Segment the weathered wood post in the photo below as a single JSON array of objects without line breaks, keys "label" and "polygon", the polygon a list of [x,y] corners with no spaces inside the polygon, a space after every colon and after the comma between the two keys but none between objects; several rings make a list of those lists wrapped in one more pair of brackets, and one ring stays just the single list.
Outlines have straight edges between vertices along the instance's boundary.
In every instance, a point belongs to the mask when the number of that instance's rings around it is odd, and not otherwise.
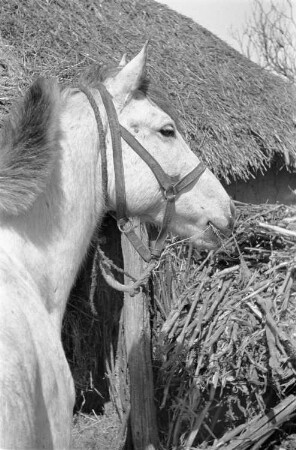
[{"label": "weathered wood post", "polygon": [[[130,381],[130,392],[131,410],[130,415],[133,443],[135,450],[154,450],[158,448],[158,434],[156,416],[156,411],[154,401],[153,378],[151,358],[151,334],[149,316],[149,300],[147,295],[143,291],[133,297],[125,293],[124,298],[124,324],[128,366]],[[134,249],[125,236],[122,236],[122,246],[124,262],[124,270],[137,279],[138,279],[146,268],[146,264]],[[136,228],[136,231],[143,241],[148,241],[147,233],[141,225],[139,219],[133,219],[133,223]],[[130,279],[126,278],[124,283],[130,283]]]}]

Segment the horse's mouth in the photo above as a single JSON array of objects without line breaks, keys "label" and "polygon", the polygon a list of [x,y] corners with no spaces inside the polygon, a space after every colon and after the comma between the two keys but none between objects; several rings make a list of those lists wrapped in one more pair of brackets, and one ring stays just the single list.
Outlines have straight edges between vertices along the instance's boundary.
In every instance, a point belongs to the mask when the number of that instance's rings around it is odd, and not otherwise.
[{"label": "horse's mouth", "polygon": [[230,227],[230,226],[222,228],[220,228],[215,225],[211,222],[209,222],[209,228],[210,228],[212,233],[222,242],[226,240],[232,235],[233,231],[233,226]]},{"label": "horse's mouth", "polygon": [[221,247],[225,241],[229,238],[232,233],[232,229],[220,229],[211,223],[209,224],[202,233],[199,233],[191,237],[191,240],[194,244],[196,248],[202,250],[202,249],[209,250],[215,250]]}]

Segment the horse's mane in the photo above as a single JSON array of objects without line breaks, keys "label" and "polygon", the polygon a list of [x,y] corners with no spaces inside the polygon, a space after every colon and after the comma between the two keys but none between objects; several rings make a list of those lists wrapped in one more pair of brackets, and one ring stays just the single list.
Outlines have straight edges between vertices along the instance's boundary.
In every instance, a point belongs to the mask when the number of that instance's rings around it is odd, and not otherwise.
[{"label": "horse's mane", "polygon": [[0,211],[15,215],[27,210],[45,188],[56,161],[56,156],[59,148],[60,130],[59,122],[60,112],[60,92],[56,80],[39,78],[30,88],[22,102],[18,103],[6,120],[4,121],[0,136]]},{"label": "horse's mane", "polygon": [[[176,112],[173,108],[162,89],[160,89],[155,85],[151,79],[144,75],[140,82],[139,90],[161,109],[171,117],[174,121],[179,130],[179,121]],[[104,82],[107,78],[115,76],[121,69],[120,67],[116,66],[109,66],[97,64],[92,64],[82,75],[80,79],[81,84],[85,84],[90,87],[96,88],[100,82]]]},{"label": "horse's mane", "polygon": [[[59,120],[60,116],[61,95],[57,82],[52,79],[39,78],[29,89],[22,102],[17,105],[9,116],[3,123],[0,135],[0,211],[15,215],[27,210],[33,204],[37,197],[45,188],[55,163],[59,148],[60,132]],[[139,90],[172,118],[178,127],[178,120],[174,111],[161,89],[157,88],[147,77],[143,77],[140,84]],[[81,82],[94,88],[109,77],[117,74],[121,67],[93,65],[82,75]]]}]

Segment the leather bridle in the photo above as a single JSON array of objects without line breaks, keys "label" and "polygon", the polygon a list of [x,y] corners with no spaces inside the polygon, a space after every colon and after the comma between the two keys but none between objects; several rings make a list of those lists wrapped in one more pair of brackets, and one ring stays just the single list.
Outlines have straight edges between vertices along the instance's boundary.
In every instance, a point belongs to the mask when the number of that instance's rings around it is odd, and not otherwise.
[{"label": "leather bridle", "polygon": [[[205,165],[201,162],[190,172],[177,182],[167,175],[159,164],[154,158],[127,129],[120,125],[113,101],[111,96],[104,85],[101,82],[98,87],[107,115],[110,129],[113,153],[113,158],[115,177],[116,209],[116,214],[117,224],[120,231],[125,234],[134,247],[144,260],[148,262],[153,258],[159,258],[163,248],[168,226],[172,218],[173,214],[176,196],[193,182],[198,180],[205,170]],[[124,178],[124,170],[122,156],[121,138],[137,153],[150,168],[158,182],[166,202],[165,211],[162,225],[153,248],[149,249],[145,246],[135,232],[131,223],[126,214],[126,198]],[[84,86],[79,86],[79,89],[85,94],[93,109],[95,114],[99,134],[102,165],[103,190],[106,197],[108,184],[107,173],[106,144],[104,130],[98,107],[89,89]]]}]

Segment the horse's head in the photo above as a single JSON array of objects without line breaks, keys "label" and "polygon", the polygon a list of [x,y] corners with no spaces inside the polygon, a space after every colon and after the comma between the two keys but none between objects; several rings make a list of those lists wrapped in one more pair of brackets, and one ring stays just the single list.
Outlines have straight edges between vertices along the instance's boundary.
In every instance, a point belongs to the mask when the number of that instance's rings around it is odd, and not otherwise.
[{"label": "horse's head", "polygon": [[[145,79],[146,51],[146,45],[141,52],[127,64],[123,61],[119,65],[118,69],[105,79],[104,83],[112,96],[119,118],[120,124],[132,133],[141,144],[156,160],[167,174],[176,182],[180,180],[190,172],[199,164],[199,160],[186,144],[180,133],[173,113],[164,101],[160,93],[156,94]],[[176,196],[175,205],[167,228],[182,237],[189,237],[198,248],[215,248],[219,243],[218,235],[228,236],[233,226],[234,207],[229,197],[220,183],[209,169],[206,169],[199,178],[195,179]],[[166,202],[163,192],[151,168],[123,141],[123,157],[126,192],[127,208],[129,216],[138,216],[144,221],[161,226],[163,221]],[[111,209],[116,210],[115,185],[110,137],[107,135],[107,147],[110,152],[108,159],[108,196]]]}]

